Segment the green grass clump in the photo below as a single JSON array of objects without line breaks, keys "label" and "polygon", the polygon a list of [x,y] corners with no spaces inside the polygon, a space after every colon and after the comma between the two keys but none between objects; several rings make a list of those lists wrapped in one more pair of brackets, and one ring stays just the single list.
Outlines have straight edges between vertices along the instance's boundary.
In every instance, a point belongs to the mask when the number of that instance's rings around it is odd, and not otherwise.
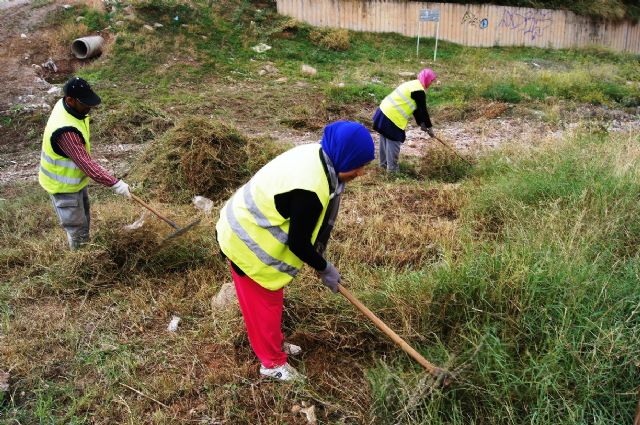
[{"label": "green grass clump", "polygon": [[342,87],[331,86],[326,89],[327,98],[333,102],[340,104],[348,104],[354,102],[364,102],[378,104],[389,94],[392,90],[390,87],[378,84],[349,84]]},{"label": "green grass clump", "polygon": [[[445,346],[462,354],[454,363],[470,361],[453,390],[416,400],[412,395],[431,394],[416,380],[407,379],[401,368],[373,369],[371,374],[376,412],[400,423],[466,423],[488,417],[492,423],[628,423],[635,411],[638,373],[635,360],[640,352],[637,281],[640,270],[640,226],[635,218],[639,214],[637,181],[640,156],[637,137],[581,134],[564,142],[527,153],[497,154],[479,164],[474,181],[468,184],[468,202],[462,216],[468,230],[464,252],[448,266],[434,268],[423,277],[412,297],[413,303],[423,305],[424,333],[436,335]],[[443,358],[436,345],[426,351],[434,358]]]},{"label": "green grass clump", "polygon": [[485,98],[492,100],[501,101],[511,103],[516,103],[521,102],[522,98],[520,94],[515,87],[511,84],[498,83],[491,86],[484,90],[481,95]]}]

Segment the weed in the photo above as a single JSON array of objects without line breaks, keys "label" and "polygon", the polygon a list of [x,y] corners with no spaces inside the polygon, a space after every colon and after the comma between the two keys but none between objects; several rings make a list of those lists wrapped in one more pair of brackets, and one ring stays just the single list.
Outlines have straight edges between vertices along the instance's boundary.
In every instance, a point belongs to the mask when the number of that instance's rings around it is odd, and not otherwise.
[{"label": "weed", "polygon": [[513,85],[509,84],[500,83],[491,86],[486,89],[482,92],[482,97],[492,100],[501,101],[511,103],[517,103],[521,101],[522,97]]},{"label": "weed", "polygon": [[342,87],[329,86],[326,90],[327,97],[332,101],[338,104],[347,104],[355,102],[363,102],[370,103],[375,105],[380,103],[391,90],[389,87],[377,84],[349,84]]},{"label": "weed", "polygon": [[324,30],[314,30],[309,33],[309,38],[313,43],[326,48],[338,51],[345,51],[349,49],[349,34],[347,30],[343,29],[328,29]]}]

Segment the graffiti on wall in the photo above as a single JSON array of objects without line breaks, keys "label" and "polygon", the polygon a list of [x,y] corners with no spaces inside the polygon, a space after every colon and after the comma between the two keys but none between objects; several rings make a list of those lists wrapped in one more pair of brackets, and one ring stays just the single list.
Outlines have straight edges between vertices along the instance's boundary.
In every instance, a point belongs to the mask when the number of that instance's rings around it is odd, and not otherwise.
[{"label": "graffiti on wall", "polygon": [[502,18],[499,23],[498,27],[504,27],[516,31],[520,31],[527,37],[534,41],[542,36],[543,36],[544,30],[550,27],[553,21],[552,18],[552,11],[538,10],[530,10],[525,12],[509,9],[504,9]]},{"label": "graffiti on wall", "polygon": [[486,18],[481,19],[475,14],[471,11],[467,10],[464,15],[461,22],[462,25],[466,25],[474,27],[478,27],[481,29],[486,29],[488,26],[488,19]]}]

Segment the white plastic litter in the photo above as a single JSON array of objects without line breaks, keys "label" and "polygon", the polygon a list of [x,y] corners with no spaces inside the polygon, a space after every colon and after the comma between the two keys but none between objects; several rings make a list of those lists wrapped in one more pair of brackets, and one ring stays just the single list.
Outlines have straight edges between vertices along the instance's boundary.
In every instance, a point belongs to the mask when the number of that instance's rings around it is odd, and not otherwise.
[{"label": "white plastic litter", "polygon": [[299,413],[305,415],[307,420],[307,423],[311,425],[317,425],[317,418],[315,412],[315,406],[313,405],[307,406],[306,402],[302,402],[302,406],[296,404],[292,407],[291,411],[295,414]]},{"label": "white plastic litter", "polygon": [[282,347],[284,352],[289,355],[293,355],[294,356],[299,354],[302,352],[302,348],[300,346],[286,342],[283,342],[283,346]]},{"label": "white plastic litter", "polygon": [[9,380],[10,376],[8,372],[0,372],[0,392],[4,392],[9,391]]},{"label": "white plastic litter", "polygon": [[58,68],[52,58],[48,58],[46,62],[45,62],[41,65],[43,69],[44,68],[49,69],[55,73],[59,72],[58,71]]},{"label": "white plastic litter", "polygon": [[151,214],[147,211],[144,211],[141,215],[134,223],[124,226],[123,229],[127,231],[132,231],[140,228],[144,225],[145,221],[149,216]]},{"label": "white plastic litter", "polygon": [[181,320],[181,318],[177,316],[173,316],[167,328],[168,331],[171,332],[176,332],[179,324]]},{"label": "white plastic litter", "polygon": [[264,43],[261,43],[257,45],[252,47],[252,51],[253,50],[258,53],[263,53],[272,48],[271,46]]},{"label": "white plastic litter", "polygon": [[213,201],[205,197],[201,196],[195,196],[192,201],[195,207],[200,210],[206,215],[210,214],[214,204]]}]

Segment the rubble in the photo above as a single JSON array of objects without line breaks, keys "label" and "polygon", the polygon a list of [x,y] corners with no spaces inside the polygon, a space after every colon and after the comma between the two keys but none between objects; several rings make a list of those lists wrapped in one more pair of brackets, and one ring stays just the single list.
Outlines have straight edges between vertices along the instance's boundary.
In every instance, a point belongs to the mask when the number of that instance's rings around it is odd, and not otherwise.
[{"label": "rubble", "polygon": [[228,282],[223,284],[218,293],[212,298],[211,303],[211,307],[214,314],[219,310],[225,310],[233,306],[238,304],[237,297],[235,286],[233,282]]},{"label": "rubble", "polygon": [[318,73],[317,72],[316,68],[306,64],[303,64],[301,67],[301,71],[302,73],[307,75],[314,76]]},{"label": "rubble", "polygon": [[42,63],[41,66],[42,68],[51,70],[52,72],[56,73],[58,72],[58,68],[52,58],[48,58],[46,62]]},{"label": "rubble", "polygon": [[261,43],[257,45],[252,47],[252,51],[253,50],[258,53],[262,53],[267,51],[271,49],[272,48],[271,46],[264,43]]}]

